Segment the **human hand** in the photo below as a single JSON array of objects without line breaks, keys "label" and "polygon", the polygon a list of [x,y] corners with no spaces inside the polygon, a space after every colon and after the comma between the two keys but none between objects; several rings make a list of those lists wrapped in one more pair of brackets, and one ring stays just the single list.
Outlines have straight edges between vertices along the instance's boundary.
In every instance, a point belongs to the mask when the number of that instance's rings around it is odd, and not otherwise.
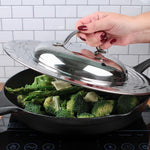
[{"label": "human hand", "polygon": [[97,12],[93,14],[92,14],[81,19],[76,23],[76,29],[77,29],[81,32],[76,35],[82,40],[89,45],[93,47],[95,47],[99,46],[103,49],[106,49],[112,46],[113,45],[119,45],[124,46],[133,43],[136,35],[134,28],[135,21],[134,23],[134,17],[132,17],[115,13]]}]

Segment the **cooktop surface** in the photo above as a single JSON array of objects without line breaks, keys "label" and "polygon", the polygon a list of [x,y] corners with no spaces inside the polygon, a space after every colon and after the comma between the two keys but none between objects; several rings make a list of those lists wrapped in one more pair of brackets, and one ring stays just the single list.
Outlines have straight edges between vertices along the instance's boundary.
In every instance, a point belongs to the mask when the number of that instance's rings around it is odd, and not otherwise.
[{"label": "cooktop surface", "polygon": [[0,150],[81,150],[79,149],[86,150],[150,150],[150,111],[146,111],[142,113],[142,117],[140,117],[132,124],[124,129],[101,135],[87,135],[85,136],[80,134],[75,136],[73,135],[68,136],[60,135],[56,135],[46,134],[39,132],[33,130],[29,128],[24,124],[20,122],[19,122],[11,115],[8,122],[6,130],[0,132]]}]

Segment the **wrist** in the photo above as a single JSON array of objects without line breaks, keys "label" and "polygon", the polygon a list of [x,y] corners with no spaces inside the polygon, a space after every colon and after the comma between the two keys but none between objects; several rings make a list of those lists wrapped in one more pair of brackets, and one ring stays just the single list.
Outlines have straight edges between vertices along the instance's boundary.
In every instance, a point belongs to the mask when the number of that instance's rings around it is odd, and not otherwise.
[{"label": "wrist", "polygon": [[150,18],[149,20],[150,16],[150,12],[146,12],[148,13],[145,13],[138,15],[134,17],[133,18],[133,22],[132,26],[133,32],[147,31],[150,30]]},{"label": "wrist", "polygon": [[130,43],[128,44],[142,43],[150,43],[150,30],[145,30],[141,31],[132,33],[132,35],[130,39]]}]

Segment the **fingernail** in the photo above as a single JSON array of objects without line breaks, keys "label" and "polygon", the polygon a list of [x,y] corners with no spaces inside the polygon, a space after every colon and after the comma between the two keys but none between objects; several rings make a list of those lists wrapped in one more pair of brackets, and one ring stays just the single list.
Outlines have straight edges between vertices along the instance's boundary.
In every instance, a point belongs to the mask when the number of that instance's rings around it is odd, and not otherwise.
[{"label": "fingernail", "polygon": [[117,40],[116,39],[112,39],[110,42],[110,44],[114,44]]},{"label": "fingernail", "polygon": [[81,40],[85,41],[87,40],[81,37],[80,38]]},{"label": "fingernail", "polygon": [[78,25],[78,30],[83,31],[87,31],[88,30],[87,26],[83,25],[79,26]]},{"label": "fingernail", "polygon": [[101,42],[104,43],[109,39],[107,37],[103,37],[105,38],[101,39]]},{"label": "fingernail", "polygon": [[101,37],[101,39],[105,38],[106,37],[106,33],[103,32],[100,37]]}]

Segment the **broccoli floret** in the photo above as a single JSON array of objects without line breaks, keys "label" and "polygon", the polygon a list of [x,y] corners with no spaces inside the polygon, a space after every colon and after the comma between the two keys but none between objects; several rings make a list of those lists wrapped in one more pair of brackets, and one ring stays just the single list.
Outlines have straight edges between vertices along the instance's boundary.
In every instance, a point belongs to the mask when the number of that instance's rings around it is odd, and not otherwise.
[{"label": "broccoli floret", "polygon": [[25,95],[18,95],[17,98],[18,105],[19,104],[24,107],[25,105],[24,97],[25,99],[26,95]]},{"label": "broccoli floret", "polygon": [[48,76],[44,75],[39,75],[41,76],[38,76],[34,78],[34,82],[30,85],[26,84],[25,87],[22,87],[13,89],[9,87],[5,87],[6,90],[13,94],[20,95],[25,95],[29,93],[30,92],[39,90],[41,91],[50,90],[54,90],[55,88],[51,83],[54,79]]},{"label": "broccoli floret", "polygon": [[92,91],[93,92],[89,92],[85,95],[84,100],[87,102],[97,102],[99,98],[99,97],[96,93]]},{"label": "broccoli floret", "polygon": [[41,105],[38,105],[31,102],[27,102],[25,105],[25,110],[27,110],[27,111],[39,114],[43,114],[43,112],[41,110]]},{"label": "broccoli floret", "polygon": [[61,102],[60,106],[62,109],[66,109],[67,105],[67,100],[63,100],[65,101]]},{"label": "broccoli floret", "polygon": [[52,82],[53,86],[57,89],[55,90],[62,90],[63,89],[72,87],[73,86],[69,83],[61,80],[57,80]]},{"label": "broccoli floret", "polygon": [[92,114],[88,113],[82,113],[78,115],[77,114],[77,118],[91,118],[96,117]]},{"label": "broccoli floret", "polygon": [[31,87],[32,86],[33,87],[39,85],[41,86],[52,85],[51,82],[54,81],[54,78],[52,78],[46,75],[38,75],[40,76],[36,76],[34,79],[34,83],[33,81],[32,85],[26,85],[26,87]]},{"label": "broccoli floret", "polygon": [[92,114],[97,117],[101,117],[109,115],[113,110],[114,101],[112,100],[102,100],[104,101],[99,101],[95,103],[92,109]]},{"label": "broccoli floret", "polygon": [[58,96],[50,96],[52,97],[47,97],[44,102],[43,106],[44,106],[46,112],[50,115],[56,115],[56,113],[60,108],[60,97]]},{"label": "broccoli floret", "polygon": [[65,109],[60,109],[58,112],[57,110],[56,117],[72,118],[75,118],[73,112],[70,111]]},{"label": "broccoli floret", "polygon": [[126,95],[121,95],[118,100],[117,108],[117,112],[122,114],[123,113],[127,113],[131,111],[135,106],[139,104],[139,102],[136,96]]},{"label": "broccoli floret", "polygon": [[84,93],[85,92],[82,91],[78,92],[78,93],[71,96],[71,98],[67,103],[67,110],[74,112],[75,114],[77,114],[75,113],[80,114],[84,112],[89,112],[89,107],[88,103],[84,101],[83,97]]}]

